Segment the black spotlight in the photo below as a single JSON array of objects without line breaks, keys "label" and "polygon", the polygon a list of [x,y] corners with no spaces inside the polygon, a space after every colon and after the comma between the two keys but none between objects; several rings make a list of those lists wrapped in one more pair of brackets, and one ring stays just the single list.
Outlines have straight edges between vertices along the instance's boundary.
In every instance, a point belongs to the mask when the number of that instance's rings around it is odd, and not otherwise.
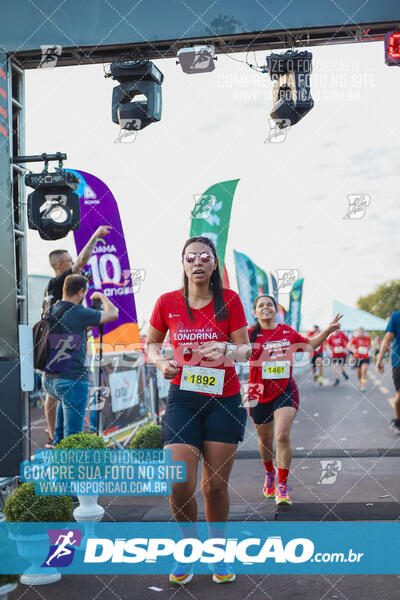
[{"label": "black spotlight", "polygon": [[31,173],[25,176],[25,184],[36,191],[28,195],[28,225],[30,229],[37,230],[43,240],[55,240],[65,237],[72,230],[80,228],[80,205],[79,196],[74,193],[79,184],[79,180],[74,174],[60,168],[51,173],[46,170],[38,174]]},{"label": "black spotlight", "polygon": [[[112,78],[121,84],[113,89],[112,106],[112,118],[113,122],[120,125],[121,129],[132,130],[140,130],[152,123],[161,119],[162,101],[161,87],[164,77],[160,70],[149,60],[125,62],[115,62],[111,64],[110,69]],[[146,100],[133,101],[137,95],[145,96]]]},{"label": "black spotlight", "polygon": [[310,85],[310,76],[312,69],[312,53],[305,51],[301,52],[293,51],[288,51],[284,54],[277,54],[273,53],[266,59],[269,75],[274,82],[273,93],[273,108],[270,115],[280,129],[295,124],[301,119],[313,108],[314,104],[311,94]]}]

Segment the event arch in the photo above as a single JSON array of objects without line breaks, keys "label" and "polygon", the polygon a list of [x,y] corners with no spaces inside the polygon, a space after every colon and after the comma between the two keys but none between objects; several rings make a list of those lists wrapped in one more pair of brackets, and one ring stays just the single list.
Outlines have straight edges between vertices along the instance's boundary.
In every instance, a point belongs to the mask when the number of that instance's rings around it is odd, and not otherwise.
[{"label": "event arch", "polygon": [[[206,0],[148,0],[142,3],[125,0],[101,2],[94,0],[71,0],[56,7],[52,0],[15,0],[3,3],[0,24],[0,218],[1,227],[0,246],[0,321],[1,325],[0,344],[1,415],[0,424],[0,477],[18,474],[20,462],[30,454],[29,433],[29,373],[33,369],[24,352],[29,334],[27,323],[27,259],[24,169],[12,159],[24,154],[25,130],[25,111],[24,70],[38,67],[42,56],[41,45],[58,45],[63,48],[55,67],[111,62],[122,57],[155,59],[174,58],[179,48],[196,44],[213,44],[217,53],[232,53],[253,50],[266,50],[383,40],[385,33],[399,27],[400,11],[397,0],[372,0],[362,3],[357,0],[348,0],[344,3],[319,3],[314,0],[297,0],[283,6],[279,0],[244,2],[240,0],[220,0],[211,4]],[[163,15],[158,20],[154,15]]]}]

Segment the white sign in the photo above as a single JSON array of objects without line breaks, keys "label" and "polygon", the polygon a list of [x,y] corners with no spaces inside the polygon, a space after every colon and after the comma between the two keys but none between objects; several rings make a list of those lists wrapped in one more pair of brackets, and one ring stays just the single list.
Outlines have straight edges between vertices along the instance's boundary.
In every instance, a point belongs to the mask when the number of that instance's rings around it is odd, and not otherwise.
[{"label": "white sign", "polygon": [[127,409],[139,404],[138,391],[138,374],[137,370],[128,370],[112,373],[110,374],[109,379],[111,393],[112,411],[116,412]]}]

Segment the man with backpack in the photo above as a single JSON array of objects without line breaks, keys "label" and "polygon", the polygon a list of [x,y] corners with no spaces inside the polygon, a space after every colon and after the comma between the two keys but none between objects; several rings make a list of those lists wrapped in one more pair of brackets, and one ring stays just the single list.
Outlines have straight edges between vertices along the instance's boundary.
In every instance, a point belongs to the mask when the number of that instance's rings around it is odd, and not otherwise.
[{"label": "man with backpack", "polygon": [[[64,282],[67,276],[80,273],[81,269],[87,264],[99,239],[104,238],[110,231],[111,227],[107,226],[100,226],[93,234],[87,243],[81,251],[74,262],[68,250],[61,249],[53,250],[49,255],[49,261],[54,273],[54,277],[50,279],[45,294],[43,305],[43,311],[47,310],[58,301],[62,299],[63,288]],[[44,407],[48,430],[49,444],[52,446],[56,419],[57,400],[46,394],[45,406]]]},{"label": "man with backpack", "polygon": [[[96,310],[82,306],[88,287],[88,279],[82,275],[73,274],[67,276],[64,283],[62,300],[50,308],[49,319],[47,323],[41,322],[43,330],[47,327],[47,339],[40,335],[38,328],[34,333],[36,348],[36,362],[40,361],[40,367],[43,371],[43,386],[47,394],[59,401],[57,409],[54,444],[71,434],[83,432],[85,415],[89,397],[89,374],[86,364],[86,340],[87,328],[114,321],[118,318],[118,308],[102,293],[96,292],[91,296],[91,300],[97,298],[101,300],[104,310]],[[45,342],[49,343],[44,351]]]},{"label": "man with backpack", "polygon": [[78,274],[81,270],[88,262],[99,239],[105,237],[110,231],[111,227],[107,226],[102,226],[97,229],[79,254],[74,262],[68,251],[63,249],[52,250],[49,255],[49,261],[54,273],[54,277],[50,279],[45,293],[44,304],[48,304],[52,305],[62,298],[63,286],[66,277],[71,274]]}]

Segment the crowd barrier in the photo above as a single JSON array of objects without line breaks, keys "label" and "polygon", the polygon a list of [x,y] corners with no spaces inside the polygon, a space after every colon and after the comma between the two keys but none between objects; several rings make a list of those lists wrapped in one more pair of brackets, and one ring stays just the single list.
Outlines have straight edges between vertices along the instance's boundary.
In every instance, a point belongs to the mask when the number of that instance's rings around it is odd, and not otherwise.
[{"label": "crowd barrier", "polygon": [[[129,352],[108,352],[103,355],[101,367],[102,374],[100,389],[97,385],[99,364],[97,356],[90,371],[90,393],[87,414],[87,429],[92,432],[97,431],[97,411],[100,410],[100,427],[99,432],[105,439],[126,440],[137,427],[150,420],[159,423],[166,406],[166,402],[170,381],[164,379],[161,372],[153,366],[145,363],[143,352],[139,351]],[[246,384],[249,376],[249,364],[236,363],[235,367],[241,384]],[[310,359],[308,353],[303,355],[296,357],[294,373],[300,372],[309,365]],[[31,394],[31,401],[33,405],[39,397],[43,400],[44,394],[39,384]]]},{"label": "crowd barrier", "polygon": [[94,368],[91,372],[90,401],[88,409],[90,413],[89,420],[91,430],[95,429],[96,410],[101,410],[100,427],[100,433],[106,439],[128,432],[134,427],[149,419],[154,418],[155,410],[154,395],[146,366],[141,352],[136,351],[127,353],[113,352],[103,355],[101,369],[102,373],[100,390],[97,386],[99,366],[95,360]]}]

